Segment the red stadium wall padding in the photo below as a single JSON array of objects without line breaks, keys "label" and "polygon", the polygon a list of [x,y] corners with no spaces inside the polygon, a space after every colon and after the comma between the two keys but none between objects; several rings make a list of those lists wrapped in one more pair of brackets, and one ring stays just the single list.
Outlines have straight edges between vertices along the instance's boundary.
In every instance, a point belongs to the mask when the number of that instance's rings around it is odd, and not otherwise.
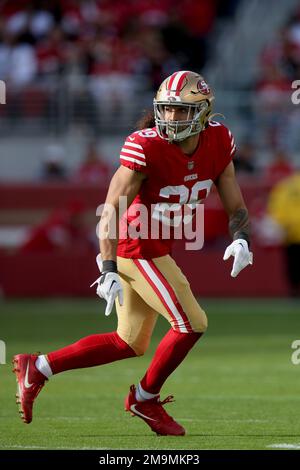
[{"label": "red stadium wall padding", "polygon": [[[193,291],[197,296],[208,297],[242,297],[285,296],[289,293],[284,275],[284,262],[281,250],[277,249],[267,250],[258,249],[254,250],[255,263],[253,267],[248,267],[234,280],[230,275],[232,261],[223,262],[223,249],[209,249],[196,252],[189,252],[183,251],[180,246],[174,256],[177,262],[189,280]],[[22,254],[14,255],[0,254],[0,285],[4,295],[8,297],[86,296],[95,296],[95,288],[89,288],[90,284],[98,277],[98,273],[94,257],[71,253],[60,254]]]},{"label": "red stadium wall padding", "polygon": [[[57,208],[74,199],[79,200],[88,208],[93,208],[96,210],[97,206],[105,201],[107,191],[107,187],[102,187],[98,185],[71,182],[43,183],[11,183],[7,184],[0,182],[0,210],[45,209]],[[253,201],[266,196],[270,188],[265,182],[255,179],[255,181],[240,181],[244,197],[248,205]],[[220,207],[219,199],[216,195],[216,191],[213,190],[206,202],[205,207],[216,208]]]},{"label": "red stadium wall padding", "polygon": [[[174,257],[190,281],[194,294],[201,296],[222,297],[241,296],[284,296],[289,293],[285,277],[285,268],[283,254],[279,248],[275,249],[254,248],[254,266],[246,268],[236,279],[230,277],[232,261],[223,262],[223,253],[229,238],[217,248],[210,248],[219,236],[227,238],[227,218],[220,204],[218,196],[214,193],[207,200],[205,212],[205,239],[207,243],[202,251],[185,251],[183,243],[178,243],[174,252]],[[95,296],[95,290],[88,287],[98,275],[94,254],[80,254],[70,250],[70,252],[48,253],[36,253],[0,254],[0,287],[6,297],[23,296]],[[49,210],[60,207],[73,200],[81,201],[87,211],[96,211],[96,207],[105,201],[106,188],[70,183],[47,184],[43,183],[31,184],[18,184],[0,184],[0,210],[2,214],[19,214],[20,211]],[[246,181],[242,184],[244,196],[251,211],[263,207],[269,189],[265,183],[255,180],[255,182]]]},{"label": "red stadium wall padding", "polygon": [[107,190],[96,185],[78,184],[66,182],[68,183],[61,183],[11,184],[5,184],[1,183],[0,188],[0,210],[43,209],[51,209],[63,206],[74,199],[80,201],[88,208],[93,208],[96,210],[97,206],[105,201],[106,194]]},{"label": "red stadium wall padding", "polygon": [[90,284],[98,277],[97,268],[95,265],[95,258],[88,258],[82,255],[78,255],[71,253],[60,254],[42,253],[44,254],[29,253],[14,255],[0,255],[0,285],[4,296],[11,297],[19,296],[30,297],[65,296],[87,296],[92,294],[92,289],[89,288]]}]

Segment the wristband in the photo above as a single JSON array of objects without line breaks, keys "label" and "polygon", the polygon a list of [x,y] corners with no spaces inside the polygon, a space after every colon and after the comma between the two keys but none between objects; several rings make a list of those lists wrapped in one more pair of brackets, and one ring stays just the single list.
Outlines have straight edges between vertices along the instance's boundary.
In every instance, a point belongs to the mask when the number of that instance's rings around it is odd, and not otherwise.
[{"label": "wristband", "polygon": [[109,272],[113,272],[117,273],[117,263],[115,261],[111,260],[105,260],[101,263],[103,264],[102,271],[102,273]]},{"label": "wristband", "polygon": [[238,239],[242,239],[246,241],[248,245],[248,248],[250,248],[250,238],[248,233],[241,231],[240,232],[236,232],[234,235],[233,240],[234,241]]}]

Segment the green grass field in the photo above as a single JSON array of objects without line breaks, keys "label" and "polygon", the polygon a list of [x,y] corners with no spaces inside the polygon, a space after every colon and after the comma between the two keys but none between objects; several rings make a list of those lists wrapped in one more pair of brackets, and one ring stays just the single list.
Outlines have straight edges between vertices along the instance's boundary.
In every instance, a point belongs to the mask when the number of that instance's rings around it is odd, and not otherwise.
[{"label": "green grass field", "polygon": [[5,341],[7,348],[7,365],[0,365],[0,449],[247,449],[300,448],[300,422],[299,418],[300,400],[300,367],[291,363],[291,343],[300,337],[300,304],[286,300],[203,300],[202,305],[208,314],[209,329],[182,364],[168,380],[162,391],[162,398],[173,393],[177,402],[167,405],[167,411],[188,429],[185,437],[157,437],[143,421],[124,412],[123,402],[130,386],[142,377],[157,343],[169,326],[161,319],[155,330],[151,347],[145,356],[94,368],[66,372],[51,378],[39,396],[35,405],[33,422],[29,425],[22,424],[15,403],[15,378],[11,371],[11,357],[16,353],[41,351],[46,353],[90,334],[114,330],[116,321],[114,315],[107,318],[103,315],[103,304],[98,300],[24,300],[1,302],[0,307],[0,339]]}]

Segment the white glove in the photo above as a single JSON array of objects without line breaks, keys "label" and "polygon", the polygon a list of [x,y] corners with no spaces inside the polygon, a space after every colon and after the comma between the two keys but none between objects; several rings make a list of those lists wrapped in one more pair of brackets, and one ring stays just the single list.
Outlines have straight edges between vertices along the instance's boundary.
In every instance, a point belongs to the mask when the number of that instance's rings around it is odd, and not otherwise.
[{"label": "white glove", "polygon": [[248,265],[253,265],[253,253],[249,251],[248,244],[246,240],[242,239],[237,239],[230,244],[226,249],[222,260],[228,260],[230,256],[234,256],[233,269],[232,267],[231,276],[236,277],[240,272],[243,269]]},{"label": "white glove", "polygon": [[123,305],[123,290],[120,281],[118,273],[106,271],[107,272],[102,272],[103,266],[102,261],[100,253],[96,259],[98,267],[101,273],[100,277],[89,287],[91,287],[97,284],[96,292],[99,297],[105,299],[107,302],[105,313],[106,316],[110,315],[116,298],[117,296],[120,305]]}]

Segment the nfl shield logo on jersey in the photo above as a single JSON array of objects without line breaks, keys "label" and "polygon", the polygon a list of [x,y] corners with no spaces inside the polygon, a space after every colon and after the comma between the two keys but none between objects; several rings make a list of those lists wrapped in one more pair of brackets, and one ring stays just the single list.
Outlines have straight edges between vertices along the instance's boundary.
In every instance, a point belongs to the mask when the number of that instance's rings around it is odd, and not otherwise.
[{"label": "nfl shield logo on jersey", "polygon": [[188,170],[192,170],[194,167],[194,161],[191,161],[187,163],[187,166]]}]

